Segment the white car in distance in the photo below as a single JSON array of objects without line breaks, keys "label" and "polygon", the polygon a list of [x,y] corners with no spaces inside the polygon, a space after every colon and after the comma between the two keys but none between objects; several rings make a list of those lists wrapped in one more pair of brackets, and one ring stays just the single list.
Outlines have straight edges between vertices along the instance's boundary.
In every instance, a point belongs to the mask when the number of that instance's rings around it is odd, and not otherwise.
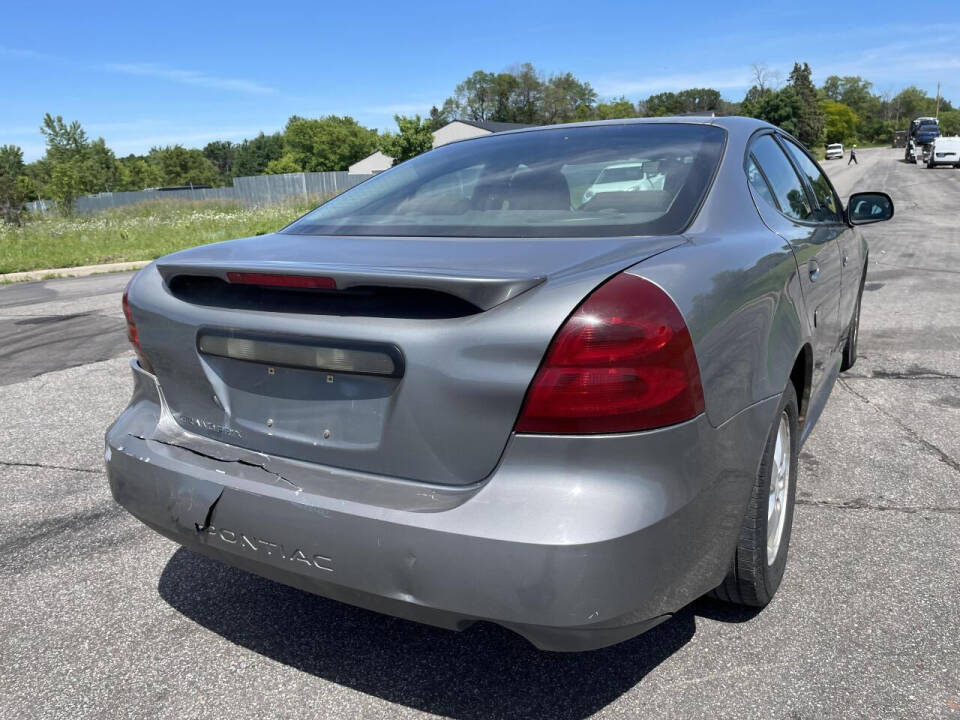
[{"label": "white car in distance", "polygon": [[611,192],[623,192],[647,190],[662,190],[664,185],[665,177],[659,170],[660,163],[656,161],[633,162],[613,164],[604,168],[583,195],[584,203],[588,202],[598,194]]},{"label": "white car in distance", "polygon": [[844,155],[844,151],[842,143],[827,144],[825,155],[825,159],[842,159]]},{"label": "white car in distance", "polygon": [[956,168],[960,168],[960,136],[954,136],[948,137],[940,136],[933,141],[927,162],[927,167],[932,169],[939,165],[951,165]]}]

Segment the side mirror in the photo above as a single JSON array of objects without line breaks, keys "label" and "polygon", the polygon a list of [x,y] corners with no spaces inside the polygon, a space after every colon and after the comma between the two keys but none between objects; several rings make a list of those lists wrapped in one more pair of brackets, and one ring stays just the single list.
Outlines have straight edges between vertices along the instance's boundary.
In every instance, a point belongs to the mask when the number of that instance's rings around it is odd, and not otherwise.
[{"label": "side mirror", "polygon": [[852,225],[861,225],[890,220],[894,214],[894,203],[888,194],[880,192],[864,192],[851,194],[846,210],[848,222]]}]

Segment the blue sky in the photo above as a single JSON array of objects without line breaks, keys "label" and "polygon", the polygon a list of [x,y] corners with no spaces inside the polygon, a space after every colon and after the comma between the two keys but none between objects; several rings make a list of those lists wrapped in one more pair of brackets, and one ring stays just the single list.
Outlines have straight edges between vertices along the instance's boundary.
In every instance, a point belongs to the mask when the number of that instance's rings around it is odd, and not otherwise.
[{"label": "blue sky", "polygon": [[795,59],[811,63],[817,83],[830,74],[859,74],[874,82],[876,89],[894,91],[913,83],[933,94],[940,79],[945,97],[960,105],[960,2],[927,0],[922,16],[904,25],[905,2],[768,2],[755,9],[744,3],[691,0],[682,3],[646,2],[454,2],[223,3],[127,2],[119,4],[8,3],[0,30],[0,144],[20,144],[28,161],[43,155],[43,140],[37,129],[45,111],[80,121],[92,137],[103,136],[118,155],[146,152],[152,146],[178,143],[199,148],[212,139],[236,140],[280,129],[289,115],[349,114],[371,127],[393,128],[392,114],[424,112],[450,95],[455,85],[477,68],[497,71],[527,60],[548,73],[569,71],[590,82],[603,98],[625,95],[633,101],[655,92],[698,86],[716,87],[728,99],[739,100],[750,83],[750,63],[761,63],[787,74]]}]

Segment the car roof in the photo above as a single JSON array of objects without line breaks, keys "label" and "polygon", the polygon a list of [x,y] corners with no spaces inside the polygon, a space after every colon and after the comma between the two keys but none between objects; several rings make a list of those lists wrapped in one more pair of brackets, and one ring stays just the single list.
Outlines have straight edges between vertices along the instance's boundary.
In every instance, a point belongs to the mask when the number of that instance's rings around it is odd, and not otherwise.
[{"label": "car roof", "polygon": [[712,125],[727,129],[751,130],[764,128],[775,129],[774,125],[758,119],[741,116],[726,116],[720,117],[681,115],[672,116],[641,118],[629,118],[548,125],[533,126],[500,132],[497,136],[561,129],[565,128],[596,127],[614,125],[669,124],[683,124]]}]

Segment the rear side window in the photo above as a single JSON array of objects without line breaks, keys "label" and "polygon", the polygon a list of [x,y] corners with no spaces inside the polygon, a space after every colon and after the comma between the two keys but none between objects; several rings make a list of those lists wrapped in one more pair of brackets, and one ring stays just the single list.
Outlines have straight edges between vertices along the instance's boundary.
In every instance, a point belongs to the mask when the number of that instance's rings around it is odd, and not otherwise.
[{"label": "rear side window", "polygon": [[788,139],[784,138],[784,143],[800,170],[807,178],[819,204],[814,219],[826,222],[840,222],[839,204],[829,182],[819,167],[807,156],[805,152]]},{"label": "rear side window", "polygon": [[771,206],[779,209],[776,201],[765,179],[759,169],[752,155],[747,160],[746,170],[749,183],[752,189]]},{"label": "rear side window", "polygon": [[775,196],[781,212],[790,217],[798,220],[809,221],[814,219],[810,203],[800,179],[784,152],[770,135],[763,135],[754,142],[751,149],[754,157]]}]

